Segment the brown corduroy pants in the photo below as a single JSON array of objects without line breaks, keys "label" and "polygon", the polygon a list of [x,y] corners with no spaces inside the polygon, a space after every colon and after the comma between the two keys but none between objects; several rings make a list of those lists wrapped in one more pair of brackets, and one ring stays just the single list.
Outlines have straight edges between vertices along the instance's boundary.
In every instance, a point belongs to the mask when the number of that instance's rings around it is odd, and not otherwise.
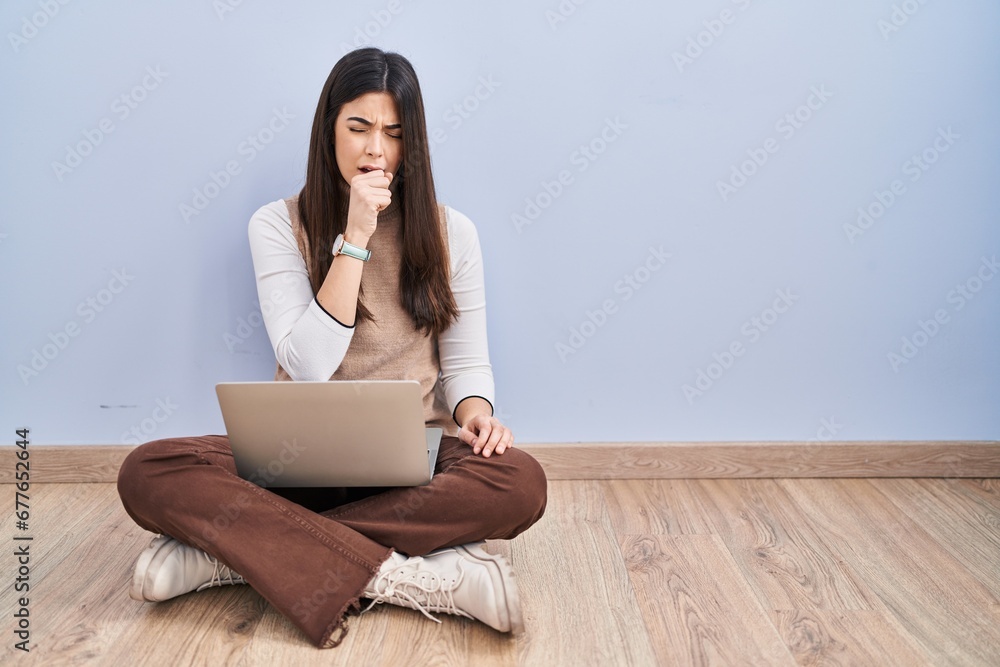
[{"label": "brown corduroy pants", "polygon": [[375,487],[340,489],[266,489],[237,476],[228,437],[222,434],[154,440],[137,447],[125,460],[118,474],[118,491],[127,513],[145,530],[169,536],[207,552],[244,577],[255,590],[302,631],[317,646],[337,646],[347,631],[347,615],[360,610],[359,596],[393,550],[413,557],[442,547],[489,539],[512,539],[543,516],[547,498],[545,473],[535,459],[516,447],[486,459],[453,436],[443,436],[431,484],[417,487]]}]

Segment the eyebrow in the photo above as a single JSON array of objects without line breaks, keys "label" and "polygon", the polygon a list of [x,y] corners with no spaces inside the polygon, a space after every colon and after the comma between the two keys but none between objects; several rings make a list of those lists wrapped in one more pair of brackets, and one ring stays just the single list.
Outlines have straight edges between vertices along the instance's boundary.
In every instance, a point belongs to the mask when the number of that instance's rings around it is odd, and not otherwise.
[{"label": "eyebrow", "polygon": [[[367,126],[374,125],[371,121],[358,117],[349,117],[345,120],[350,121],[357,121]],[[401,124],[394,124],[392,125],[385,125],[386,129],[401,129]]]}]

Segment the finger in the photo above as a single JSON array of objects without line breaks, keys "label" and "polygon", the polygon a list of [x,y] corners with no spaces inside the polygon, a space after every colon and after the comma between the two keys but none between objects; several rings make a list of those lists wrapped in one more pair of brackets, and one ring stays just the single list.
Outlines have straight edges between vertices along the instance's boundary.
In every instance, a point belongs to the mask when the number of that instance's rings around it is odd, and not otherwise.
[{"label": "finger", "polygon": [[485,444],[487,443],[492,431],[491,425],[488,422],[480,424],[477,436],[474,446],[474,453],[478,454],[482,451]]},{"label": "finger", "polygon": [[501,454],[505,451],[513,446],[513,437],[512,433],[508,429],[495,450],[495,453]]},{"label": "finger", "polygon": [[370,186],[373,181],[382,180],[386,180],[383,170],[374,170],[376,171],[363,172],[351,178],[352,184],[356,183]]},{"label": "finger", "polygon": [[390,205],[391,201],[391,197],[387,196],[376,196],[371,199],[373,203],[376,211],[380,212],[385,209]]},{"label": "finger", "polygon": [[457,438],[458,437],[460,441],[470,446],[474,446],[476,438],[474,433],[467,427],[460,428]]},{"label": "finger", "polygon": [[352,179],[367,186],[375,188],[382,188],[387,189],[392,178],[380,169],[375,171],[367,172],[360,174]]},{"label": "finger", "polygon": [[485,457],[489,457],[499,444],[503,437],[506,431],[505,427],[499,426],[500,427],[493,428],[489,439],[483,447],[483,454]]}]

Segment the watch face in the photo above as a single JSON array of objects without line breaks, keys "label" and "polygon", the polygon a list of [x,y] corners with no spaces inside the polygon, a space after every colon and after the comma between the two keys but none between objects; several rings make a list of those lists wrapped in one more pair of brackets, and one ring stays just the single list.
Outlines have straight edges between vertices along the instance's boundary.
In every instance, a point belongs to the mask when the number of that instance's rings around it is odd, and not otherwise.
[{"label": "watch face", "polygon": [[338,234],[334,242],[332,250],[332,254],[336,256],[341,252],[344,242],[344,238],[343,234]]}]

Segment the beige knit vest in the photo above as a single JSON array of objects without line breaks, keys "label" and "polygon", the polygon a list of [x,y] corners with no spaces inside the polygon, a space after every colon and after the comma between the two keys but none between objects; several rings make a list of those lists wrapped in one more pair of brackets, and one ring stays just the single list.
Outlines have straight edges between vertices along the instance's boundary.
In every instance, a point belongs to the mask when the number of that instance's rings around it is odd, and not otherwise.
[{"label": "beige knit vest", "polygon": [[[457,435],[458,429],[450,413],[439,378],[440,368],[437,338],[416,330],[412,319],[402,304],[399,289],[399,279],[401,260],[400,209],[399,205],[393,207],[395,215],[380,214],[377,228],[367,245],[372,257],[364,266],[361,282],[363,302],[377,321],[358,321],[345,357],[330,380],[418,380],[421,385],[426,426],[438,426],[448,435]],[[310,267],[309,243],[298,214],[298,195],[285,200],[299,251],[304,259],[308,271]],[[447,249],[448,240],[444,205],[438,205],[443,240]],[[290,377],[278,362],[275,377],[276,381],[292,381]]]}]

